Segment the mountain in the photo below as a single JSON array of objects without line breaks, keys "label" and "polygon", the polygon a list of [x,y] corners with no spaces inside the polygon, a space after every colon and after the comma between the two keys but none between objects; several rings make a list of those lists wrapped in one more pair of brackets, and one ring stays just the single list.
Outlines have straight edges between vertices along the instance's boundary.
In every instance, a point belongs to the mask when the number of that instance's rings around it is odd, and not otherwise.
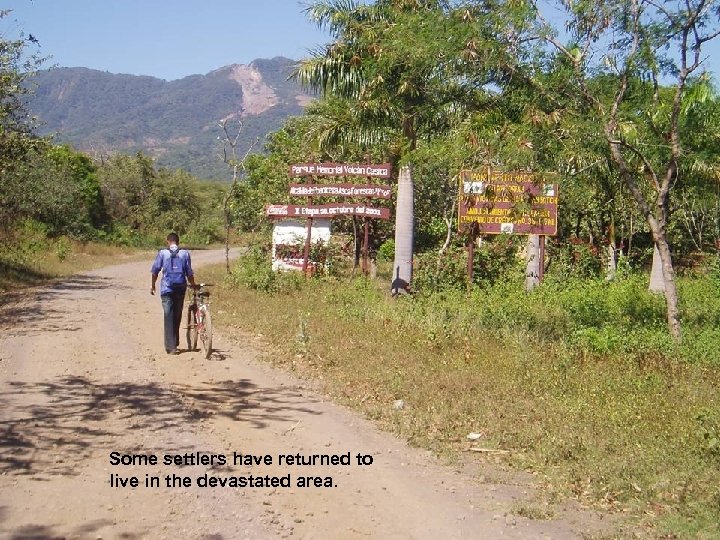
[{"label": "mountain", "polygon": [[[258,59],[247,65],[235,64],[218,69],[204,75],[194,75],[172,81],[146,76],[116,74],[84,68],[56,68],[38,72],[34,80],[37,88],[28,103],[28,111],[41,121],[39,135],[55,135],[57,141],[70,143],[76,148],[94,155],[106,155],[117,152],[130,153],[141,151],[153,157],[159,167],[186,170],[200,178],[228,180],[230,176],[229,168],[222,160],[224,133],[217,123],[222,120],[241,118],[244,125],[238,143],[238,156],[242,157],[254,140],[259,137],[259,143],[254,151],[261,150],[266,134],[279,128],[289,116],[301,114],[311,98],[289,79],[296,61],[281,57],[270,59]],[[237,132],[237,123],[228,122],[236,128],[229,134],[234,137]]]}]

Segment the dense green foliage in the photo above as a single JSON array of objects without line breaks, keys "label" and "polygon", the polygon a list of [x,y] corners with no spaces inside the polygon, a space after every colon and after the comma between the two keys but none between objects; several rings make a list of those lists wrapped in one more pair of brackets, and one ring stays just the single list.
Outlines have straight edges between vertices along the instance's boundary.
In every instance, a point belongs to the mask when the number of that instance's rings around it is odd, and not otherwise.
[{"label": "dense green foliage", "polygon": [[102,240],[134,245],[155,241],[171,230],[175,230],[189,241],[204,244],[215,242],[221,238],[219,206],[225,186],[195,180],[183,171],[156,170],[151,159],[141,154],[134,157],[118,155],[99,165],[93,163],[89,157],[66,146],[58,146],[45,139],[35,139],[28,150],[6,175],[6,205],[2,210],[5,238],[10,239],[23,228],[17,224],[30,220],[38,224],[52,237],[67,236],[81,241]]},{"label": "dense green foliage", "polygon": [[155,168],[151,159],[141,154],[132,157],[123,155],[114,155],[97,170],[110,227],[108,231],[110,239],[122,243],[134,243],[144,238],[163,235],[163,231],[175,230],[186,243],[209,244],[222,240],[222,226],[221,207],[226,185],[198,181],[182,170],[171,171]]},{"label": "dense green foliage", "polygon": [[241,258],[235,266],[230,277],[234,284],[242,287],[272,295],[291,292],[297,290],[302,286],[303,276],[296,272],[282,273],[273,271],[271,266],[269,249],[259,244],[254,244]]},{"label": "dense green foliage", "polygon": [[[712,38],[715,6],[693,3],[676,13],[647,2],[632,4],[558,6],[567,11],[568,25],[564,38],[543,16],[544,6],[530,2],[460,2],[383,0],[370,4],[332,0],[316,2],[307,10],[310,18],[329,30],[335,40],[301,63],[295,77],[323,97],[304,116],[272,139],[267,156],[248,163],[248,179],[241,197],[256,202],[238,208],[245,222],[257,221],[262,211],[260,201],[283,202],[287,163],[304,159],[341,161],[388,160],[396,164],[414,166],[416,250],[438,252],[435,269],[452,268],[450,276],[420,279],[419,286],[443,282],[463,289],[460,261],[451,260],[466,243],[465,233],[455,226],[458,171],[486,167],[530,170],[561,185],[559,234],[546,265],[565,259],[573,261],[584,275],[599,275],[607,266],[610,249],[626,258],[620,264],[645,265],[656,246],[663,264],[668,330],[679,340],[680,334],[675,268],[690,263],[695,253],[711,251],[720,237],[720,207],[717,203],[720,162],[717,141],[720,100],[698,58],[704,42]],[[382,225],[373,232],[375,249],[391,237]],[[488,264],[479,259],[474,264],[480,277]],[[484,250],[477,250],[476,259],[486,257]],[[349,231],[347,223],[339,222],[339,229]]]},{"label": "dense green foliage", "polygon": [[[647,290],[646,276],[625,268],[610,283],[602,277],[589,277],[577,261],[559,257],[542,285],[529,294],[525,289],[523,269],[517,257],[518,242],[513,237],[503,236],[478,248],[475,263],[475,286],[467,290],[466,271],[467,257],[463,250],[453,250],[439,261],[430,252],[418,257],[416,283],[418,291],[411,299],[401,302],[402,311],[409,317],[407,324],[419,325],[429,334],[462,340],[463,335],[486,335],[502,340],[519,333],[540,347],[561,348],[574,359],[622,358],[639,362],[680,360],[720,366],[720,349],[715,346],[720,338],[720,259],[714,255],[705,266],[680,280],[683,319],[687,338],[680,344],[675,343],[665,329],[663,299]],[[313,286],[294,273],[276,273],[271,270],[269,250],[256,243],[235,265],[230,283],[265,294],[288,294]],[[368,317],[376,300],[358,298],[358,309]],[[322,282],[339,284],[335,276],[317,275]],[[386,314],[382,306],[383,317],[396,317]]]},{"label": "dense green foliage", "polygon": [[[167,233],[172,230],[180,234],[184,244],[205,245],[222,239],[222,203],[228,187],[223,184],[200,182],[181,169],[173,170],[158,168],[149,156],[139,152],[133,156],[115,154],[110,157],[100,156],[98,161],[68,145],[59,145],[51,138],[37,136],[33,117],[28,114],[27,99],[35,81],[40,93],[53,90],[44,85],[36,70],[43,62],[33,54],[34,38],[21,36],[13,42],[0,38],[0,202],[0,238],[4,246],[0,259],[1,287],[43,279],[43,265],[52,266],[51,260],[62,261],[77,247],[83,251],[88,242],[105,242],[116,246],[161,245]],[[89,107],[76,102],[69,87],[79,87],[79,94],[97,81],[88,70],[76,70],[79,76],[66,88],[70,106],[77,108],[76,114],[88,114],[95,124],[103,128],[100,113],[114,98],[106,94]],[[139,94],[133,89],[132,78],[126,80],[125,100],[119,103],[125,118],[133,119],[129,104],[136,100],[145,101],[143,91],[152,92],[162,81],[146,78]],[[202,81],[186,81],[180,85],[187,91],[194,86],[203,88]],[[188,95],[176,94],[176,104],[187,101]],[[212,103],[212,97],[206,96],[205,105]],[[153,117],[150,124],[156,121],[162,123],[162,118]],[[0,18],[7,16],[7,12],[1,11]],[[104,91],[108,88],[100,85],[97,89]]]}]

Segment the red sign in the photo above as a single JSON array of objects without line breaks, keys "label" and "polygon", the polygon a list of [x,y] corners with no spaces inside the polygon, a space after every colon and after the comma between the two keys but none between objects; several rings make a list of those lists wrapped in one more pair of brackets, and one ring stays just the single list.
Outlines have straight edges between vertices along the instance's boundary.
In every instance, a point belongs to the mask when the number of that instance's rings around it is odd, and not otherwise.
[{"label": "red sign", "polygon": [[348,215],[353,215],[384,219],[390,219],[390,210],[387,208],[375,208],[370,206],[359,204],[327,204],[323,205],[310,205],[306,206],[286,205],[270,205],[266,207],[266,216],[273,218],[330,218]]},{"label": "red sign", "polygon": [[391,187],[386,185],[366,185],[344,184],[290,184],[290,196],[328,196],[351,197],[362,197],[388,199],[391,197]]},{"label": "red sign", "polygon": [[532,172],[507,172],[488,170],[482,172],[462,171],[460,177],[459,228],[475,224],[478,234],[528,234],[551,235],[557,234],[557,218],[558,188],[557,184],[544,183],[537,180]]},{"label": "red sign", "polygon": [[328,163],[302,163],[290,165],[290,176],[306,176],[310,175],[325,176],[360,176],[382,178],[390,178],[392,166],[388,163],[384,164],[350,164]]}]

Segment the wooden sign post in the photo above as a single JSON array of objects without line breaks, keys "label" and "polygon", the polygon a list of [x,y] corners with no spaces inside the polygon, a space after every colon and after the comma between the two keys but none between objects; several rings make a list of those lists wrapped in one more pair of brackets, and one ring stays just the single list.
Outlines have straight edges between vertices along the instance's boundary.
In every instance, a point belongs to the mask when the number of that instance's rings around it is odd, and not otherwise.
[{"label": "wooden sign post", "polygon": [[483,171],[461,171],[460,176],[458,215],[458,229],[470,227],[470,240],[468,244],[468,281],[472,283],[472,261],[474,257],[474,241],[477,234],[522,234],[540,238],[536,243],[539,266],[532,273],[533,280],[543,280],[544,273],[545,237],[557,234],[558,185],[551,183],[545,183],[531,172],[519,171],[509,172],[493,170],[489,168]]},{"label": "wooden sign post", "polygon": [[[374,207],[368,203],[373,199],[390,199],[392,191],[389,185],[361,184],[320,184],[312,182],[299,184],[289,184],[289,196],[307,197],[310,204],[304,205],[267,205],[266,216],[273,218],[307,218],[307,225],[304,244],[302,270],[307,276],[311,270],[310,259],[312,244],[311,235],[313,219],[347,216],[362,216],[364,220],[363,272],[368,274],[369,222],[371,218],[390,219],[390,208]],[[367,164],[363,165],[330,163],[302,163],[290,165],[289,176],[364,176],[370,180],[374,178],[391,178],[391,164]],[[364,204],[342,203],[312,204],[314,197],[350,198],[363,197],[369,202]]]}]

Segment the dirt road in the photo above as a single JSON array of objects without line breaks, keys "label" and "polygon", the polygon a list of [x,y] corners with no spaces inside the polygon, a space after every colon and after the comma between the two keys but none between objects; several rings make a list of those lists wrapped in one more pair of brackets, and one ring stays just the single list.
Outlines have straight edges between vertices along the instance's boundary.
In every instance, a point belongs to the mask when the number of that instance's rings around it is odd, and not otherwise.
[{"label": "dirt road", "polygon": [[[596,515],[574,513],[555,520],[529,520],[513,515],[513,509],[532,496],[523,485],[495,485],[437,464],[430,454],[407,446],[352,413],[327,402],[301,383],[254,360],[255,352],[241,341],[231,341],[216,333],[213,358],[206,360],[193,351],[170,357],[163,352],[160,298],[149,296],[149,260],[82,274],[37,291],[32,297],[4,310],[0,340],[0,538],[122,538],[215,539],[291,537],[327,539],[384,538],[576,538],[589,527],[597,529]],[[290,487],[203,487],[218,482],[290,483]],[[222,252],[194,252],[196,272],[202,264],[222,260]],[[326,456],[336,464],[299,465],[293,462],[313,455]],[[260,465],[234,464],[235,454],[262,460]],[[222,455],[226,463],[201,464],[196,461]],[[300,477],[313,477],[309,487],[297,487]],[[134,465],[112,464],[111,452],[118,456],[115,461],[133,460]],[[333,487],[314,487],[316,481]],[[139,487],[129,487],[134,476]]]}]

